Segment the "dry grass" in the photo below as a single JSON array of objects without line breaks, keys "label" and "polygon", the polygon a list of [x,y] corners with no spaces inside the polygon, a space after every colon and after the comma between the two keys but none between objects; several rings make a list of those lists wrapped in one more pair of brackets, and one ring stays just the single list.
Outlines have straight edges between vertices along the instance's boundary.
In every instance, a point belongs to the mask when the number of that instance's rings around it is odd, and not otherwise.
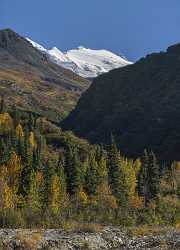
[{"label": "dry grass", "polygon": [[62,86],[49,81],[42,80],[36,73],[36,72],[24,70],[10,70],[0,69],[0,80],[1,84],[0,88],[0,92],[4,93],[6,97],[6,105],[9,106],[13,103],[20,107],[24,110],[32,110],[42,114],[48,117],[54,121],[58,121],[70,112],[77,102],[80,96],[80,91],[74,92],[69,89]]},{"label": "dry grass", "polygon": [[132,227],[127,229],[127,232],[129,236],[133,236],[138,237],[145,236],[149,235],[148,236],[152,235],[153,236],[163,234],[164,234],[171,228],[164,227],[160,227],[154,226],[142,225],[144,226]]},{"label": "dry grass", "polygon": [[102,225],[94,223],[85,223],[69,222],[71,223],[67,223],[63,225],[63,229],[68,232],[74,232],[78,233],[79,232],[96,233],[102,231],[103,227]]}]

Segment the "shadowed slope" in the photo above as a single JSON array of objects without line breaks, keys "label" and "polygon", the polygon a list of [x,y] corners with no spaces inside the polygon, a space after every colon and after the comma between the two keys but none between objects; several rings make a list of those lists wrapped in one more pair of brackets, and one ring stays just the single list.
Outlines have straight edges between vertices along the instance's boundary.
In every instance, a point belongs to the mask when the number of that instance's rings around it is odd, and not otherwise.
[{"label": "shadowed slope", "polygon": [[69,117],[62,122],[63,129],[71,129],[78,135],[87,138],[92,142],[102,142],[107,143],[110,139],[110,134],[113,133],[117,138],[121,151],[130,156],[139,156],[142,152],[144,148],[151,148],[164,159],[172,159],[180,160],[179,152],[180,144],[180,44],[168,48],[167,52],[156,53],[148,56],[142,59],[133,65],[112,71],[95,79],[89,90],[82,96],[75,110],[71,113]]}]

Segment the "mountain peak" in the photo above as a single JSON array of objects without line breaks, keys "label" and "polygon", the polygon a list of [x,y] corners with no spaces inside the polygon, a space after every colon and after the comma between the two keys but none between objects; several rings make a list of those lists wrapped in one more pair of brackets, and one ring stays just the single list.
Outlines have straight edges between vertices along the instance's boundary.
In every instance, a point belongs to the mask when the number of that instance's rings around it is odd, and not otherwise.
[{"label": "mountain peak", "polygon": [[78,46],[78,50],[85,50],[88,49],[83,46]]},{"label": "mountain peak", "polygon": [[54,46],[51,50],[58,51],[60,50],[58,48]]},{"label": "mountain peak", "polygon": [[101,74],[108,72],[113,69],[126,66],[133,63],[130,62],[125,58],[121,56],[115,54],[109,51],[104,49],[100,50],[95,50],[87,48],[83,46],[79,46],[78,48],[69,50],[67,52],[63,52],[56,47],[53,47],[53,48],[49,50],[36,43],[29,39],[27,40],[36,48],[41,51],[45,52],[50,59],[50,60],[59,65],[65,68],[69,69],[79,75],[85,78],[92,78],[96,77]]},{"label": "mountain peak", "polygon": [[4,29],[0,30],[0,33],[13,34],[19,35],[16,33],[16,32],[9,28]]}]

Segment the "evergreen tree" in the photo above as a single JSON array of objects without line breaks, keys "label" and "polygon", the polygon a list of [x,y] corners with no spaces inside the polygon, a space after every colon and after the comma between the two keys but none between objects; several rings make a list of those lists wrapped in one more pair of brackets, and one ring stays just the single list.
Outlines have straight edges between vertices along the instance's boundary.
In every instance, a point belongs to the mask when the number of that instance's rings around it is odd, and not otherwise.
[{"label": "evergreen tree", "polygon": [[24,139],[21,145],[19,145],[20,147],[21,156],[23,164],[21,175],[21,179],[20,192],[22,195],[26,195],[28,193],[30,186],[30,181],[32,170],[32,162],[33,158],[32,153],[30,149],[29,140],[29,132],[27,128],[25,128]]},{"label": "evergreen tree", "polygon": [[160,190],[160,176],[159,165],[158,165],[156,157],[154,153],[152,152],[150,152],[149,159],[149,198],[152,199],[154,198],[159,194]]},{"label": "evergreen tree", "polygon": [[101,182],[100,176],[98,170],[98,164],[95,158],[95,156],[93,153],[90,157],[89,161],[89,165],[87,170],[86,179],[86,189],[88,194],[91,195],[95,195],[97,191],[98,186],[100,185],[100,180]]},{"label": "evergreen tree", "polygon": [[144,197],[145,204],[147,204],[147,202],[149,198],[149,170],[148,172],[149,164],[149,156],[147,150],[144,150],[144,153],[142,157],[141,158],[141,168],[139,172],[138,179],[138,192],[140,196]]},{"label": "evergreen tree", "polygon": [[77,194],[80,190],[83,184],[83,179],[81,167],[81,163],[77,153],[76,151],[73,153],[72,164],[71,180],[70,183],[70,191],[69,189],[70,194]]},{"label": "evergreen tree", "polygon": [[38,169],[42,169],[43,165],[42,167],[43,158],[45,154],[46,146],[46,141],[44,136],[40,134],[38,137],[37,142],[37,147],[36,151],[37,157],[37,165]]},{"label": "evergreen tree", "polygon": [[18,111],[15,104],[13,107],[13,119],[14,127],[16,128],[20,123],[20,116],[19,109]]},{"label": "evergreen tree", "polygon": [[44,179],[44,199],[43,204],[44,209],[48,207],[50,197],[49,196],[50,190],[51,192],[52,177],[56,174],[55,163],[55,162],[50,159],[48,159],[43,169]]},{"label": "evergreen tree", "polygon": [[0,109],[0,113],[4,113],[5,112],[5,108],[4,95],[1,96]]},{"label": "evergreen tree", "polygon": [[109,181],[108,180],[108,175],[107,162],[108,158],[107,160],[107,154],[105,150],[101,147],[101,154],[100,158],[98,162],[98,173],[100,180],[101,183]]},{"label": "evergreen tree", "polygon": [[108,174],[109,184],[111,188],[113,195],[119,199],[120,199],[121,195],[119,187],[120,185],[120,171],[119,167],[120,163],[120,155],[117,148],[116,144],[114,140],[114,138],[112,138],[112,140],[111,144],[109,148],[108,155]]},{"label": "evergreen tree", "polygon": [[71,193],[72,191],[71,183],[71,179],[73,171],[73,151],[70,145],[67,145],[65,149],[65,165],[64,170],[66,177],[67,185],[67,189],[68,193]]},{"label": "evergreen tree", "polygon": [[32,171],[30,177],[30,187],[29,189],[27,198],[28,202],[28,206],[33,210],[37,211],[41,209],[42,205],[43,197],[42,189],[43,181],[43,175],[42,173],[37,171],[38,172]]},{"label": "evergreen tree", "polygon": [[153,152],[149,152],[146,150],[145,149],[144,154],[141,159],[141,164],[142,162],[141,168],[139,172],[138,181],[138,189],[139,195],[144,197],[145,205],[152,199],[156,197],[159,192],[160,184],[160,178],[159,167],[154,153]]},{"label": "evergreen tree", "polygon": [[28,127],[29,131],[33,131],[34,127],[34,118],[32,113],[30,111],[28,121]]}]

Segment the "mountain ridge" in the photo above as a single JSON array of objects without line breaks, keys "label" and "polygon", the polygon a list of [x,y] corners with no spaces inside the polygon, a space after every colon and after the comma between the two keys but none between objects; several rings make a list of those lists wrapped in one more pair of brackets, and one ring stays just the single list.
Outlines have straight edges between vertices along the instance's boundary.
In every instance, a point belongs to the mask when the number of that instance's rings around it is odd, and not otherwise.
[{"label": "mountain ridge", "polygon": [[103,49],[99,50],[95,50],[87,48],[80,46],[76,49],[71,49],[65,52],[60,51],[57,47],[53,47],[52,49],[47,49],[45,48],[41,45],[35,42],[28,38],[26,39],[36,48],[47,55],[52,61],[63,67],[71,70],[77,74],[85,78],[94,78],[101,74],[106,73],[115,68],[123,67],[133,63],[129,61],[123,56],[120,56],[113,53],[107,50]]},{"label": "mountain ridge", "polygon": [[8,106],[11,106],[12,104],[17,105],[18,108],[36,112],[45,116],[53,120],[58,121],[64,117],[73,108],[81,94],[88,87],[90,83],[89,81],[77,75],[71,71],[60,66],[50,61],[48,57],[32,46],[26,39],[10,29],[0,30],[0,93],[6,96],[6,101]]},{"label": "mountain ridge", "polygon": [[81,97],[76,107],[67,118],[60,125],[65,129],[72,130],[77,135],[85,138],[94,143],[110,143],[111,134],[114,135],[118,143],[120,149],[122,153],[130,157],[136,157],[140,156],[145,148],[151,148],[161,159],[170,160],[180,160],[179,154],[180,140],[180,106],[179,102],[180,96],[180,44],[176,44],[168,48],[166,52],[154,53],[143,58],[134,64],[120,69],[115,69],[110,72],[100,76],[94,80],[91,86]]}]

